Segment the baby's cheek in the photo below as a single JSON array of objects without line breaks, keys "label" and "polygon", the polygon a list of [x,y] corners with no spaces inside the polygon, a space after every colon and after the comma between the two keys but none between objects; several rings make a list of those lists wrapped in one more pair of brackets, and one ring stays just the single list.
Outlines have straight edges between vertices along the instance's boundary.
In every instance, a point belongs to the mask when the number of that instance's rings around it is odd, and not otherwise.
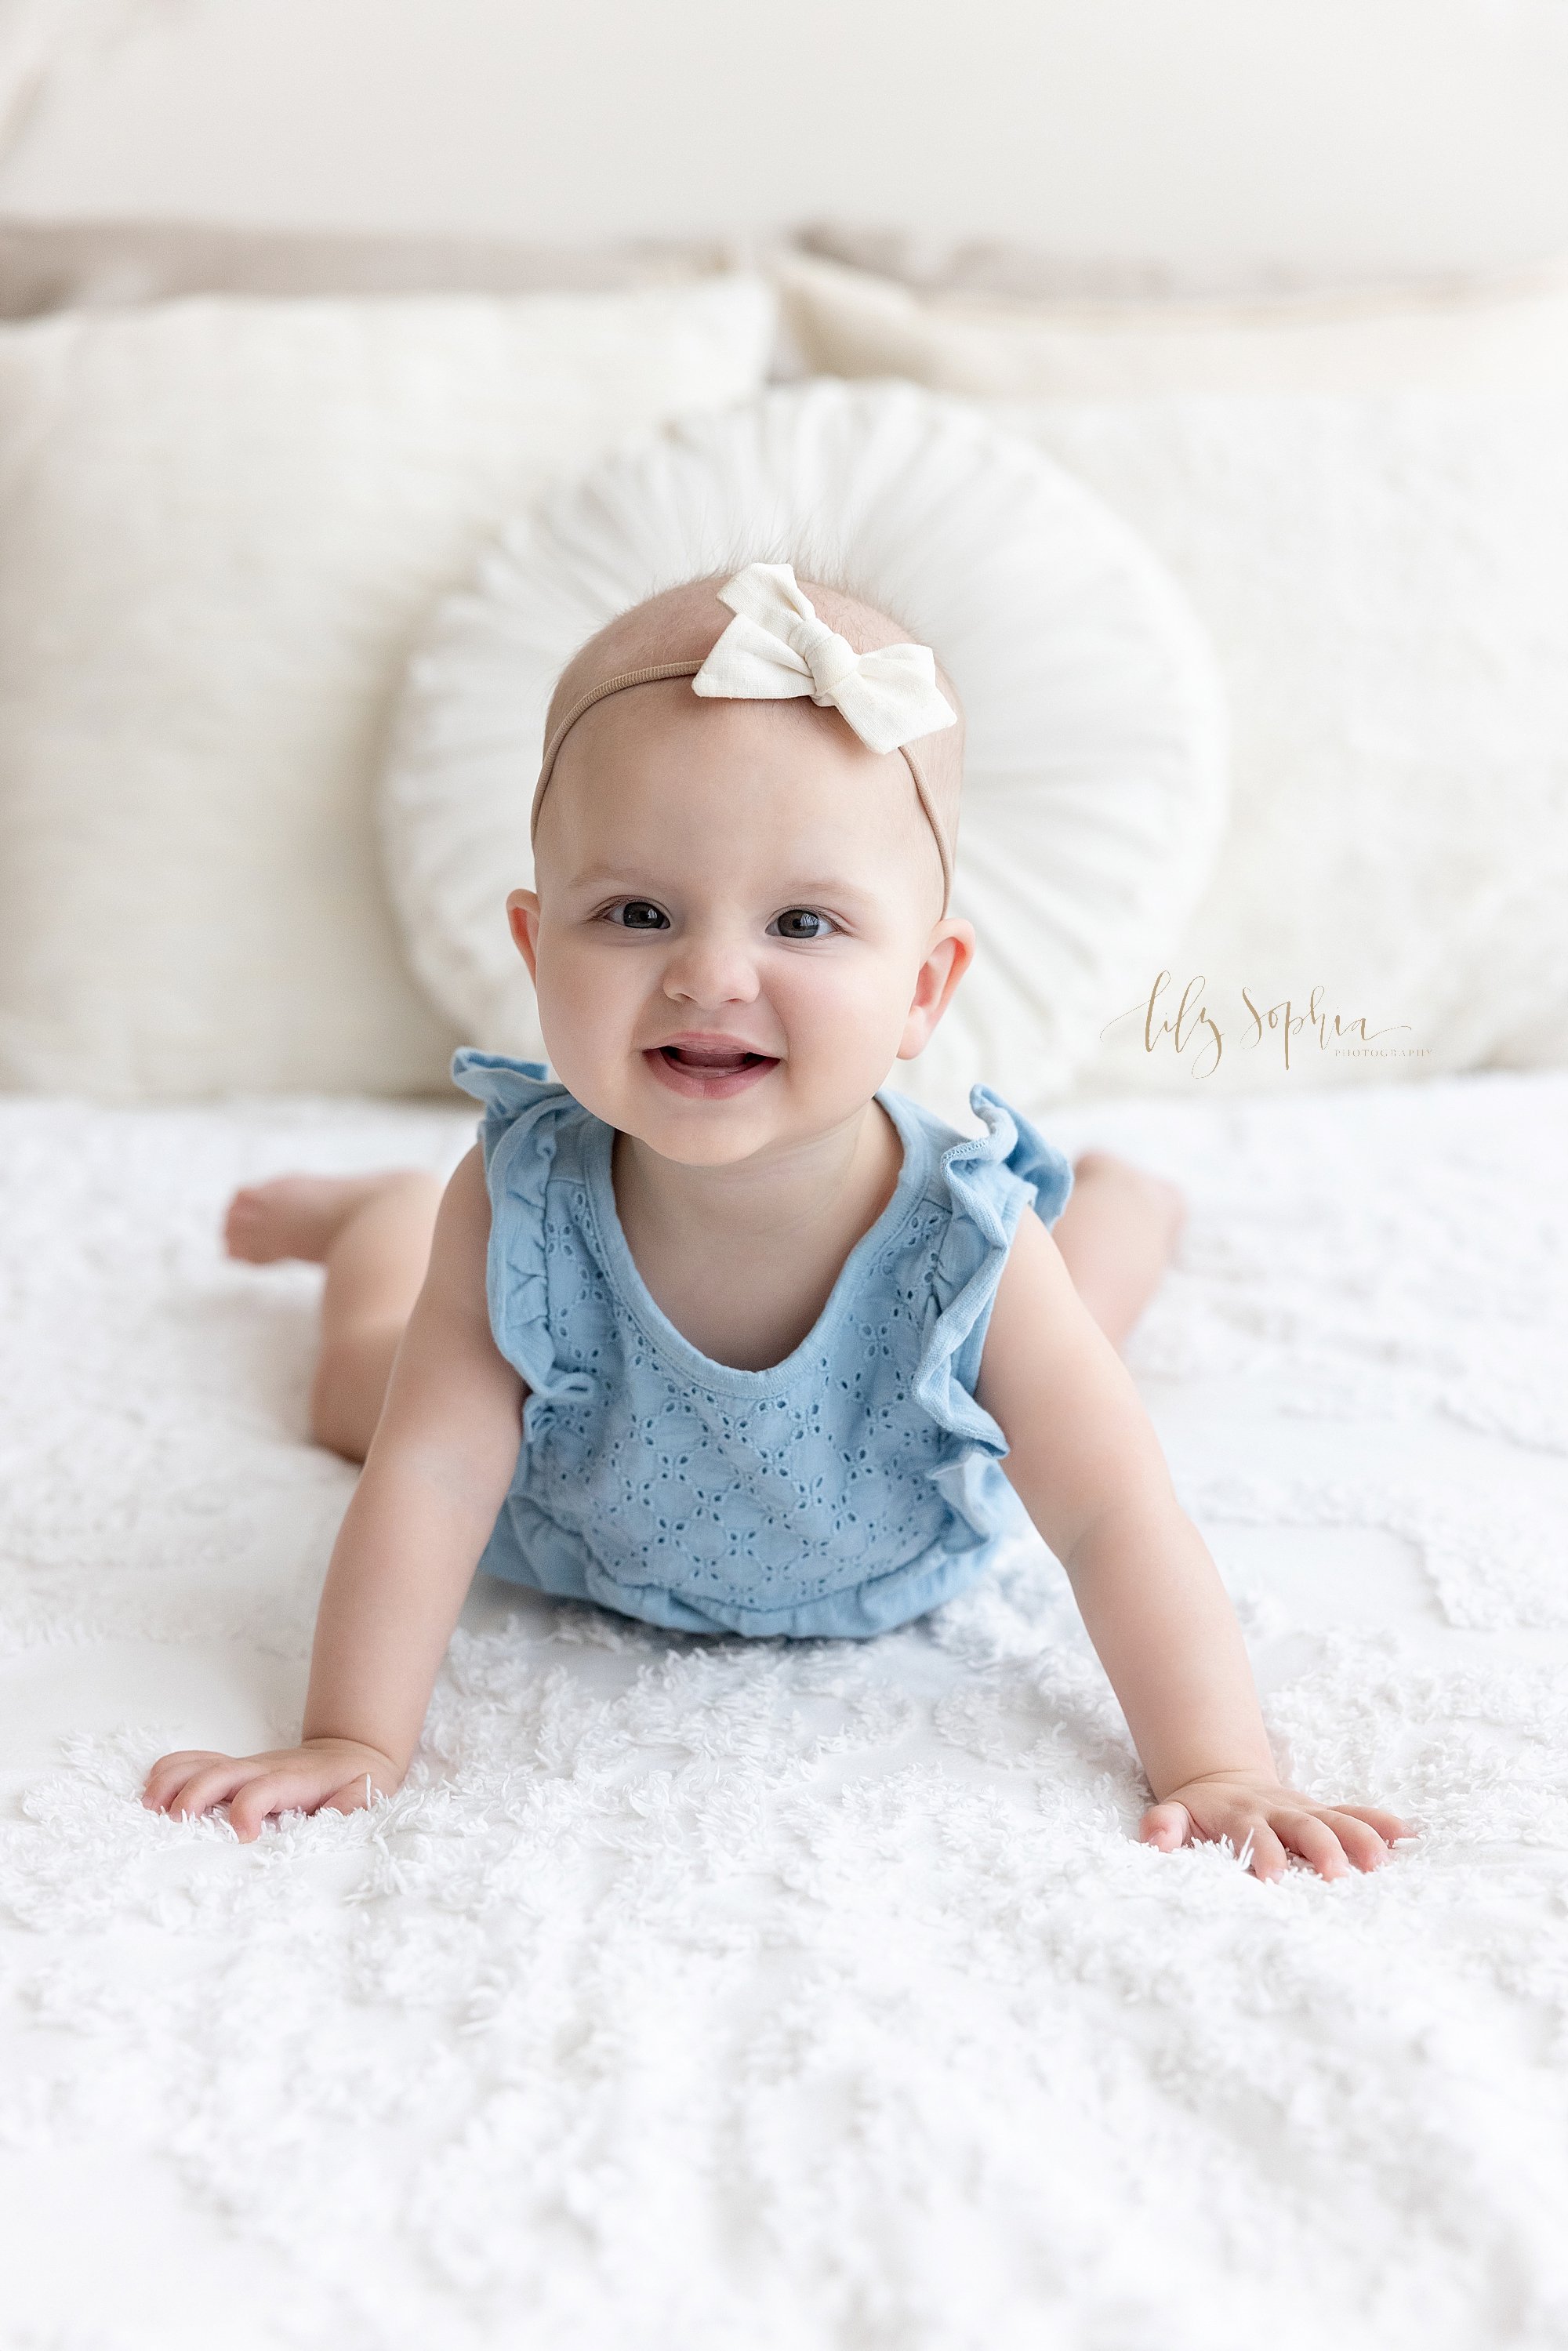
[{"label": "baby's cheek", "polygon": [[790,971],[780,975],[770,993],[789,1040],[790,1058],[800,1074],[820,1075],[828,1081],[858,1090],[864,1100],[881,1085],[895,1055],[906,1016],[908,995],[901,967],[889,957],[851,954],[836,958],[825,953],[819,963],[802,956]]},{"label": "baby's cheek", "polygon": [[589,1100],[583,1087],[624,1053],[626,1038],[635,1019],[638,997],[629,960],[573,951],[572,944],[553,942],[542,937],[536,987],[541,1029],[552,1066],[579,1100]]}]

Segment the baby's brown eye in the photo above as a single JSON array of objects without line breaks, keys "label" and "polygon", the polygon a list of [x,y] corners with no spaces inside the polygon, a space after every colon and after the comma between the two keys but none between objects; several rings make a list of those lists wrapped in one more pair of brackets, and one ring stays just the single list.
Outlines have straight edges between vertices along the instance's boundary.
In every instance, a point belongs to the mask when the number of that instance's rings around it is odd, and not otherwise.
[{"label": "baby's brown eye", "polygon": [[668,919],[662,910],[652,902],[632,899],[622,902],[609,910],[612,920],[631,930],[652,931],[668,927]]},{"label": "baby's brown eye", "polygon": [[786,939],[798,942],[813,940],[828,935],[833,927],[829,918],[815,910],[801,908],[791,908],[779,914],[768,927],[770,931]]}]

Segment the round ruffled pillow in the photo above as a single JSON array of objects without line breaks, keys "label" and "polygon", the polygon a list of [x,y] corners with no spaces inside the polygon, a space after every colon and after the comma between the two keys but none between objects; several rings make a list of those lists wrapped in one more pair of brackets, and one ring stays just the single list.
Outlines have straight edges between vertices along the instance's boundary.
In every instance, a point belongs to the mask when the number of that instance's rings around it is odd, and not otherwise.
[{"label": "round ruffled pillow", "polygon": [[737,408],[674,423],[612,457],[503,531],[470,587],[442,604],[412,662],[391,738],[382,800],[389,879],[416,973],[468,1041],[490,1050],[543,1059],[532,991],[507,927],[505,895],[532,879],[528,818],[550,692],[569,656],[609,619],[664,587],[765,559],[848,586],[935,648],[963,697],[968,739],[954,908],[975,923],[980,953],[925,1054],[893,1072],[893,1083],[954,1116],[964,1115],[970,1084],[984,1080],[1027,1111],[1060,1095],[1093,1052],[1101,1029],[1143,995],[1197,898],[1217,850],[1225,803],[1224,705],[1207,643],[1175,586],[1134,534],[1062,468],[966,405],[905,385],[818,381],[774,390]]}]

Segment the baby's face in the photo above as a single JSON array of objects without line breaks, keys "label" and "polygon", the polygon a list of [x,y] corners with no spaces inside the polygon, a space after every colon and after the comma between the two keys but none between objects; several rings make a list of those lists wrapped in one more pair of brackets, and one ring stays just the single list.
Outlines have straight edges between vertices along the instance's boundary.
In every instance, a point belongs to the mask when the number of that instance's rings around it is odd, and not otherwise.
[{"label": "baby's face", "polygon": [[694,702],[684,678],[614,695],[587,712],[564,744],[539,817],[536,892],[515,892],[510,904],[517,943],[535,975],[544,1040],[559,1079],[597,1116],[677,1163],[722,1165],[825,1134],[862,1109],[895,1061],[922,1049],[974,951],[969,925],[942,915],[939,858],[902,755],[872,754],[835,715],[805,702]]}]

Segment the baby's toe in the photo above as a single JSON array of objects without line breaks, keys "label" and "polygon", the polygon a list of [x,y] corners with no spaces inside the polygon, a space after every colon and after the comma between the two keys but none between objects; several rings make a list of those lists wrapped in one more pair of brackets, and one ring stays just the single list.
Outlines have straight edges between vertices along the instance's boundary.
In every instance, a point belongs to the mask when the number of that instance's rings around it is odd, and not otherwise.
[{"label": "baby's toe", "polygon": [[269,1223],[265,1203],[255,1190],[246,1188],[235,1192],[225,1213],[223,1232],[225,1249],[229,1256],[250,1262],[265,1262],[275,1252],[270,1246]]},{"label": "baby's toe", "polygon": [[1157,1228],[1167,1248],[1173,1244],[1187,1218],[1187,1202],[1178,1185],[1116,1154],[1097,1148],[1084,1151],[1074,1163],[1074,1182],[1081,1186],[1094,1185],[1120,1196],[1142,1217]]},{"label": "baby's toe", "polygon": [[1164,1177],[1150,1177],[1158,1196],[1163,1199],[1171,1217],[1174,1229],[1178,1229],[1186,1222],[1187,1206],[1186,1196],[1178,1186]]}]

